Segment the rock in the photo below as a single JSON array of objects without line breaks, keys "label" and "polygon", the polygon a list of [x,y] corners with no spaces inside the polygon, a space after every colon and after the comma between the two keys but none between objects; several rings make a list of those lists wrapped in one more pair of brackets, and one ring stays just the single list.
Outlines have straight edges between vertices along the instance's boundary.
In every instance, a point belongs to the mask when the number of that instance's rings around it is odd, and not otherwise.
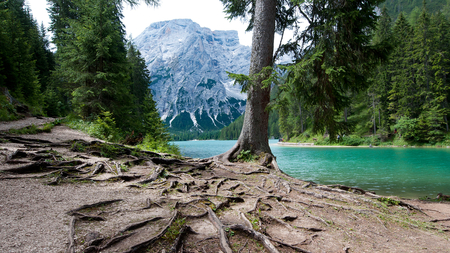
[{"label": "rock", "polygon": [[219,129],[233,121],[245,111],[246,94],[242,94],[240,86],[234,86],[226,71],[239,74],[248,74],[251,51],[250,47],[240,45],[237,31],[212,31],[207,28],[203,28],[193,21],[186,19],[179,19],[154,23],[147,27],[144,32],[137,37],[134,42],[144,58],[152,77],[151,89],[162,119],[174,130],[208,130]]}]

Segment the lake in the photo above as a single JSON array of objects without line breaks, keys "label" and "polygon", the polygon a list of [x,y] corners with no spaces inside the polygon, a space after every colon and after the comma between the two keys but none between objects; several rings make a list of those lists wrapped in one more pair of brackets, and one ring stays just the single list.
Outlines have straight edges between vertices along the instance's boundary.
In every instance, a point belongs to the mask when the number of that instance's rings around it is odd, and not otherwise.
[{"label": "lake", "polygon": [[[450,149],[442,148],[390,148],[336,147],[293,147],[277,145],[278,140],[271,140],[270,145],[273,153],[277,158],[280,169],[293,177],[322,184],[339,184],[356,187],[375,192],[380,195],[394,195],[407,198],[416,198],[428,196],[433,198],[440,192],[450,195]],[[206,158],[225,152],[234,145],[237,141],[223,141],[209,140],[207,141],[194,141],[174,142],[180,149],[184,156],[196,158]]]}]

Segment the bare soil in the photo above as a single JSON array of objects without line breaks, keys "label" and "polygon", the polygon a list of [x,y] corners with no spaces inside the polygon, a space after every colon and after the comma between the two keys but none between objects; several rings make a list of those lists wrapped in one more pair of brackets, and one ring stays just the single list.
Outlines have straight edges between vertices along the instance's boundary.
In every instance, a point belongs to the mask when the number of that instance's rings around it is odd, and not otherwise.
[{"label": "bare soil", "polygon": [[[339,185],[327,186],[295,179],[279,171],[252,163],[239,163],[225,164],[212,160],[194,160],[142,151],[115,144],[109,144],[63,126],[57,126],[48,134],[14,136],[0,133],[0,252],[229,252],[450,252],[450,203],[400,199],[394,196],[387,198],[359,189]],[[0,123],[0,129],[6,130],[18,123]],[[20,127],[26,127],[28,123],[20,123]]]}]

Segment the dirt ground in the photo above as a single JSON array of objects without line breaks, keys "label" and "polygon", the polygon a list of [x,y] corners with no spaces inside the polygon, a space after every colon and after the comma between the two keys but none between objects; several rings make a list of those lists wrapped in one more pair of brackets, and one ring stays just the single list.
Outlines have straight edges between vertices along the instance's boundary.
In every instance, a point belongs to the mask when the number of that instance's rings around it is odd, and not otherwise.
[{"label": "dirt ground", "polygon": [[[0,133],[0,252],[247,252],[450,252],[450,202],[433,202],[384,197],[359,189],[339,185],[327,186],[292,178],[279,171],[252,163],[238,163],[226,164],[212,160],[189,160],[164,154],[145,152],[128,147],[105,143],[63,126],[56,126],[51,133],[16,136]],[[0,129],[21,128],[30,123],[0,123]]]}]

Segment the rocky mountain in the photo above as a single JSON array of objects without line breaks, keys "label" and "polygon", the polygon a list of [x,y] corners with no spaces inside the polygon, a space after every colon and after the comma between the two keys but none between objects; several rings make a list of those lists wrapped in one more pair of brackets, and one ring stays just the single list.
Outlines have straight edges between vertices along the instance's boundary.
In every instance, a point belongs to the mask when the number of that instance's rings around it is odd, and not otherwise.
[{"label": "rocky mountain", "polygon": [[179,19],[154,23],[147,27],[143,33],[136,37],[134,41],[145,60],[152,77],[151,88],[159,111],[162,118],[172,130],[178,131],[191,130],[204,131],[223,128],[242,114],[245,109],[246,94],[240,93],[240,87],[233,86],[233,81],[228,78],[227,72],[248,74],[249,68],[251,49],[247,46],[240,45],[237,31],[212,31],[207,28],[200,27],[197,23],[187,19]]}]

